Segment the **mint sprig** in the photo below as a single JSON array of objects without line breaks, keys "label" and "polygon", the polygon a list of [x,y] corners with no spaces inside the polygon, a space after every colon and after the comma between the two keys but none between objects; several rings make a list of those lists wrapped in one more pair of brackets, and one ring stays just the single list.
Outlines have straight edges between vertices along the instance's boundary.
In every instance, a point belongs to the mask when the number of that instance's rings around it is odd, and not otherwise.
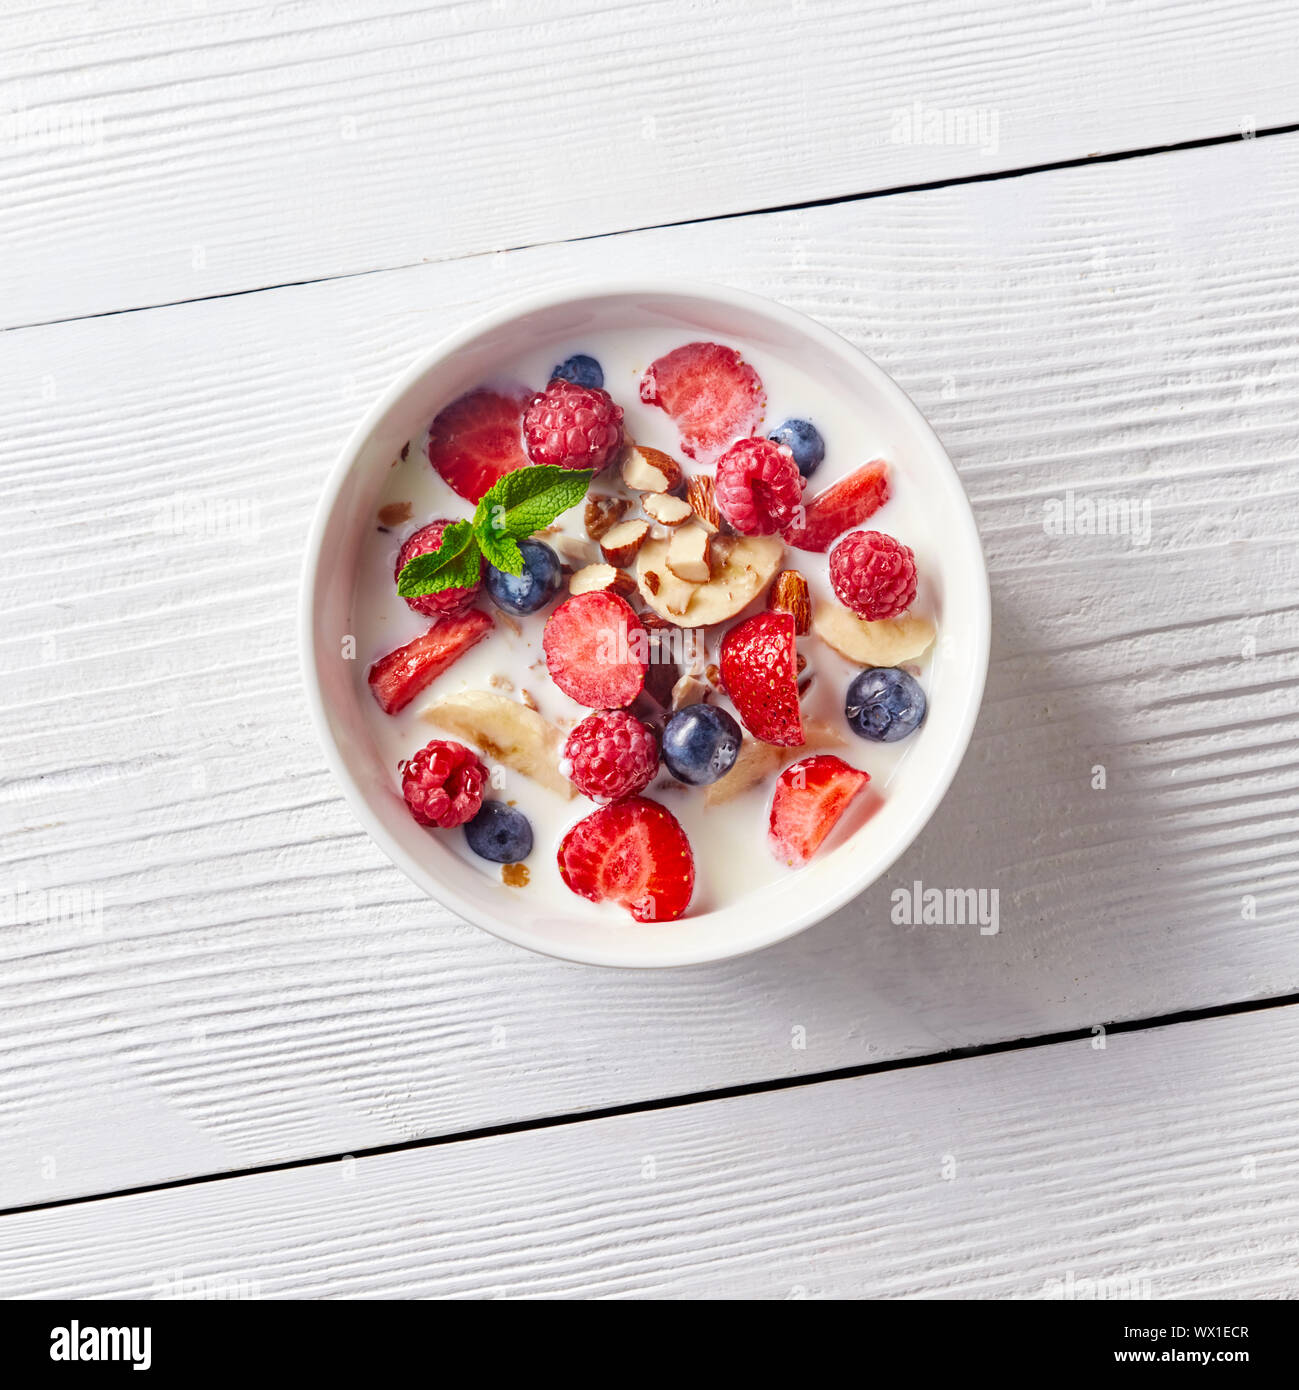
[{"label": "mint sprig", "polygon": [[529,465],[502,476],[481,499],[471,521],[456,521],[445,528],[438,550],[412,558],[401,570],[396,589],[401,597],[417,597],[457,587],[471,587],[478,579],[480,556],[496,568],[516,576],[523,572],[523,558],[517,542],[548,526],[555,518],[582,500],[594,475],[592,470],[572,470],[550,465]]}]

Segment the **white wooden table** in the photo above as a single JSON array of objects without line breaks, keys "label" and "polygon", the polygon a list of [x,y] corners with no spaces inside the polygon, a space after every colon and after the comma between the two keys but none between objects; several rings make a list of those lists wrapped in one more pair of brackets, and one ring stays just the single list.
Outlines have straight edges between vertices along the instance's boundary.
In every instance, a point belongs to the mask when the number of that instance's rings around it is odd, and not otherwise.
[{"label": "white wooden table", "polygon": [[[396,3],[119,2],[6,7],[0,15],[0,391],[3,462],[0,976],[0,1294],[130,1295],[221,1290],[271,1295],[1053,1296],[1070,1280],[1129,1281],[1152,1297],[1289,1295],[1299,1287],[1299,551],[1299,15],[1291,0],[760,1]],[[992,574],[995,634],[987,698],[969,757],[939,815],[888,879],[824,925],[761,955],[710,968],[640,976],[567,966],[509,948],[422,899],[358,829],[323,764],[300,691],[293,613],[303,538],[327,467],[371,398],[417,352],[488,304],[559,279],[649,270],[723,280],[804,309],[864,347],[911,393],[945,439],[974,503]],[[999,891],[1000,931],[893,924],[889,894],[911,882]],[[1114,501],[1149,507],[1149,536],[1085,534],[1079,516]],[[240,526],[175,524],[196,498]]]}]

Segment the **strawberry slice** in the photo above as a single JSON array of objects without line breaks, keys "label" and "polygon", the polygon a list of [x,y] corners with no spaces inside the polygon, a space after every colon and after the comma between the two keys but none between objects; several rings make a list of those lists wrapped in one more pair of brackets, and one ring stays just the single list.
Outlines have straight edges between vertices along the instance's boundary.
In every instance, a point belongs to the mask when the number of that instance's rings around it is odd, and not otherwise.
[{"label": "strawberry slice", "polygon": [[813,856],[854,799],[870,780],[868,774],[852,767],[835,755],[817,755],[792,764],[778,778],[770,814],[769,837],[772,848],[777,857],[792,866],[803,865]]},{"label": "strawberry slice", "polygon": [[690,843],[682,826],[666,808],[640,796],[606,805],[577,823],[564,837],[557,856],[563,882],[575,893],[593,901],[615,901],[628,908],[633,918],[640,922],[670,921],[680,917],[689,905],[694,883],[694,863]]},{"label": "strawberry slice", "polygon": [[782,533],[787,544],[807,551],[825,552],[841,534],[858,527],[888,501],[890,495],[889,466],[884,460],[875,460],[864,465],[818,494],[804,505],[803,515]]},{"label": "strawberry slice", "polygon": [[720,647],[720,671],[723,684],[748,731],[761,741],[782,746],[800,746],[806,742],[802,726],[797,681],[794,617],[789,612],[772,610],[758,614],[728,631]]},{"label": "strawberry slice", "polygon": [[485,637],[494,627],[493,617],[481,610],[472,608],[461,614],[445,618],[419,637],[383,657],[370,668],[368,679],[372,692],[386,714],[396,714],[434,679],[445,671],[461,656]]},{"label": "strawberry slice", "polygon": [[522,386],[503,390],[477,388],[456,399],[438,414],[430,429],[428,452],[430,463],[455,492],[475,504],[500,477],[527,464],[521,430],[523,414],[532,393]]},{"label": "strawberry slice", "polygon": [[712,463],[735,439],[752,435],[761,420],[765,404],[765,388],[756,371],[744,361],[736,350],[713,342],[691,342],[655,360],[641,378],[640,393],[643,403],[660,406],[679,427],[683,452],[702,463]]},{"label": "strawberry slice", "polygon": [[648,658],[648,633],[626,600],[607,591],[594,591],[570,598],[552,613],[543,631],[543,649],[549,672],[558,687],[578,703],[594,709],[617,709],[631,704],[644,688]]}]

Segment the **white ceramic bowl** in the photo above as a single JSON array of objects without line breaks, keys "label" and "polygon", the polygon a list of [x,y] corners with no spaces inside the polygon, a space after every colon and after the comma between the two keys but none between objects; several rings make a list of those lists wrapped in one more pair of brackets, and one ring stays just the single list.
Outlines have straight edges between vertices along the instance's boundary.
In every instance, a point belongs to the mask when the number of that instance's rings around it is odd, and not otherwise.
[{"label": "white ceramic bowl", "polygon": [[[639,968],[694,964],[737,956],[783,940],[824,918],[877,880],[917,836],[944,795],[966,750],[982,695],[988,659],[990,619],[987,577],[976,527],[958,477],[937,437],[909,398],[878,366],[843,339],[807,317],[759,297],[717,285],[666,282],[591,285],[566,288],[494,311],[441,342],[397,380],[359,424],[327,481],[308,542],[300,605],[306,692],[330,764],[362,825],[394,862],[429,895],[490,933],[535,951],[577,962]],[[725,908],[666,924],[606,925],[527,906],[446,848],[411,819],[380,762],[362,717],[354,674],[339,657],[340,635],[347,633],[360,550],[393,456],[449,401],[535,341],[568,339],[609,324],[632,328],[638,323],[679,326],[685,338],[711,337],[751,344],[791,360],[865,403],[895,448],[893,458],[906,487],[921,490],[932,526],[942,539],[938,575],[926,575],[936,597],[939,632],[928,683],[940,693],[882,808],[872,817],[869,834]]]}]

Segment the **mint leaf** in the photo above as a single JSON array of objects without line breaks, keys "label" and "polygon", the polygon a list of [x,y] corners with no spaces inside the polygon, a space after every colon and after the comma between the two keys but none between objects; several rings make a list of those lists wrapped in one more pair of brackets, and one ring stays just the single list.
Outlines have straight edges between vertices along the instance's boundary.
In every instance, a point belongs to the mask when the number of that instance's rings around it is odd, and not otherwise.
[{"label": "mint leaf", "polygon": [[530,465],[506,474],[495,483],[479,502],[474,518],[474,528],[481,537],[492,531],[498,537],[522,539],[551,524],[556,517],[582,500],[594,475],[593,470],[573,470],[551,465]]},{"label": "mint leaf", "polygon": [[516,540],[489,527],[476,533],[480,547],[489,564],[497,569],[516,576],[523,574],[523,557]]},{"label": "mint leaf", "polygon": [[523,574],[523,557],[517,542],[550,525],[556,517],[582,500],[593,476],[592,470],[571,470],[549,465],[530,465],[500,477],[480,501],[472,521],[456,521],[445,528],[438,550],[409,560],[398,577],[397,590],[401,597],[417,597],[459,587],[473,587],[478,581],[481,558],[496,568],[515,576]]},{"label": "mint leaf", "polygon": [[459,521],[447,526],[436,551],[414,557],[401,569],[396,590],[401,597],[417,597],[457,587],[468,587],[478,583],[480,550],[473,524],[467,521]]}]

